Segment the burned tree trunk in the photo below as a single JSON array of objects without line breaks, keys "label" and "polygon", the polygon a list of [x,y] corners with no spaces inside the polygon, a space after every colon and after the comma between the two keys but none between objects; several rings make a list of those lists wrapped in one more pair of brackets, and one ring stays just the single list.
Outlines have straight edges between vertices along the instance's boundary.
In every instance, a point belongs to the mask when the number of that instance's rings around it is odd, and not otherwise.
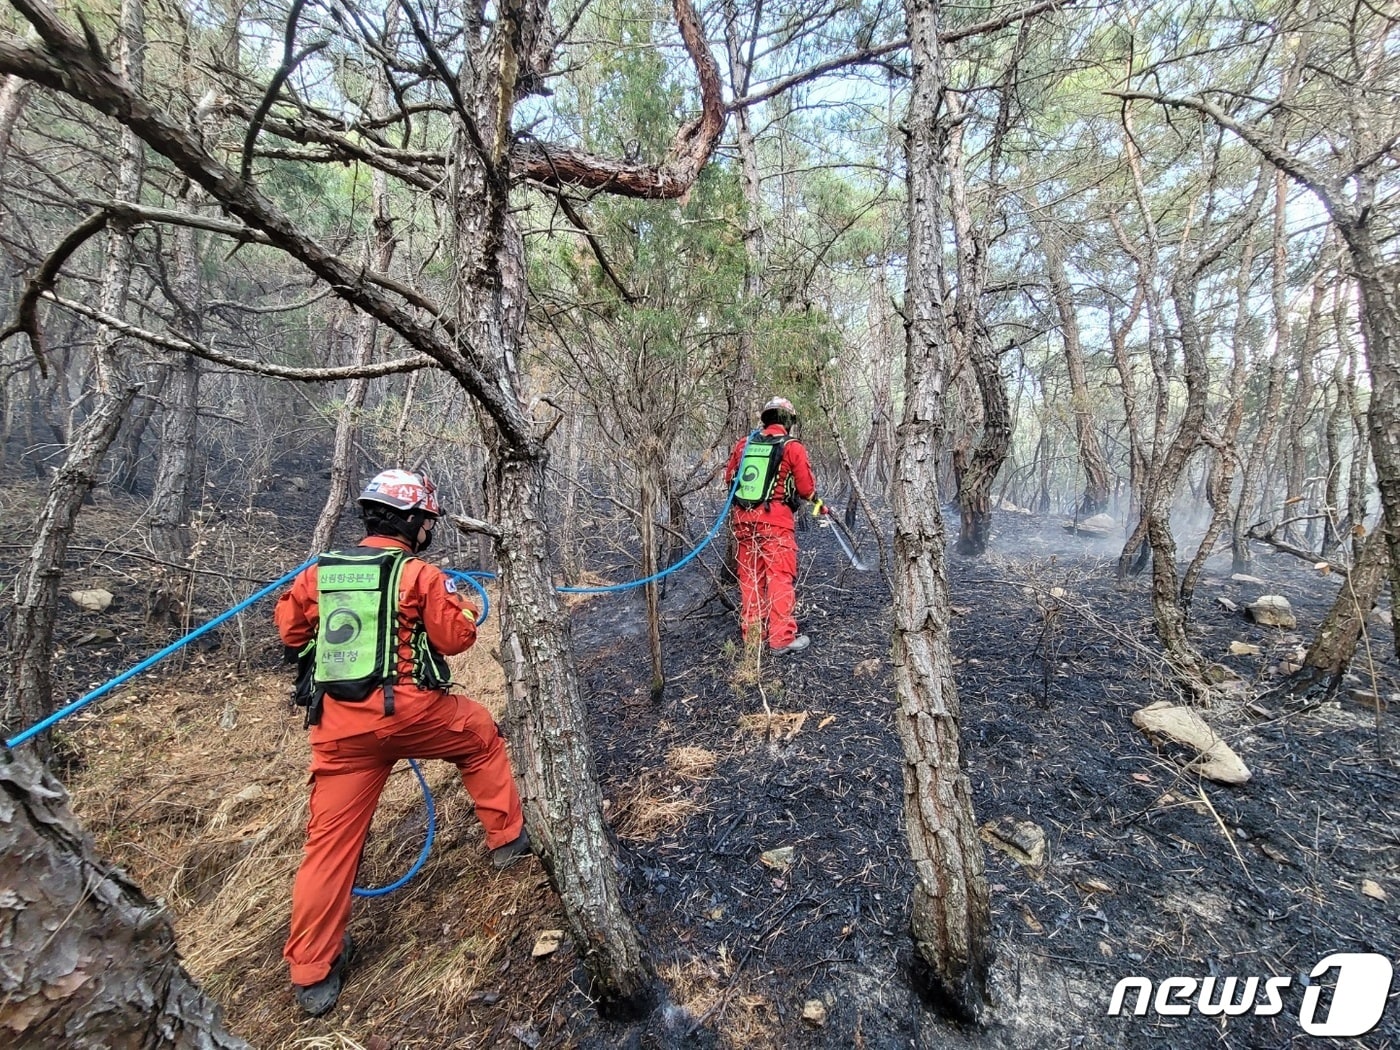
[{"label": "burned tree trunk", "polygon": [[1182,418],[1154,476],[1144,513],[1146,538],[1152,552],[1152,606],[1158,636],[1181,681],[1191,690],[1200,684],[1204,663],[1186,634],[1187,611],[1181,601],[1176,561],[1176,546],[1169,519],[1173,497],[1191,456],[1199,444],[1206,404],[1207,361],[1195,314],[1195,274],[1177,276],[1172,288],[1183,352],[1183,375],[1187,390],[1187,401]]},{"label": "burned tree trunk", "polygon": [[1287,692],[1296,696],[1321,690],[1325,696],[1336,690],[1353,659],[1368,616],[1378,599],[1387,572],[1388,554],[1384,527],[1373,530],[1362,546],[1360,558],[1347,576],[1303,661],[1303,668],[1286,683]]},{"label": "burned tree trunk", "polygon": [[5,929],[5,965],[0,966],[0,1027],[11,1050],[98,1050],[104,1048],[127,1050],[246,1050],[248,1044],[224,1030],[219,1006],[207,997],[180,965],[170,918],[119,872],[101,860],[68,807],[66,791],[34,757],[0,748],[0,929]]},{"label": "burned tree trunk", "polygon": [[524,341],[527,299],[524,242],[510,214],[510,123],[519,75],[541,29],[542,7],[507,5],[500,23],[469,42],[476,56],[461,66],[460,93],[472,110],[461,114],[450,166],[457,319],[463,347],[483,374],[494,377],[502,396],[502,417],[478,411],[487,451],[486,492],[488,515],[497,529],[495,552],[499,566],[501,654],[507,685],[507,725],[529,825],[538,838],[537,848],[561,899],[568,927],[591,980],[590,993],[605,1016],[643,1015],[655,1002],[655,974],[641,939],[622,902],[615,843],[603,815],[602,798],[587,737],[581,685],[573,656],[570,621],[555,589],[546,510],[546,448],[533,436],[518,368]]},{"label": "burned tree trunk", "polygon": [[940,106],[946,84],[938,43],[939,7],[937,0],[905,0],[914,78],[907,119],[908,208],[910,239],[906,286],[907,348],[904,415],[898,433],[893,489],[895,528],[894,646],[896,725],[904,753],[905,820],[915,872],[910,926],[920,964],[919,990],[956,1015],[975,1018],[986,998],[986,981],[991,959],[989,893],[985,876],[983,848],[976,832],[969,781],[960,764],[959,707],[951,662],[945,553],[936,477],[943,422],[942,394],[949,342],[941,297],[943,153],[947,137]]},{"label": "burned tree trunk", "polygon": [[102,400],[98,409],[83,422],[51,482],[46,503],[39,516],[36,535],[26,563],[15,581],[8,650],[10,671],[0,729],[7,735],[50,714],[53,709],[51,670],[54,628],[60,583],[72,530],[82,503],[94,486],[97,472],[135,393],[133,388]]}]

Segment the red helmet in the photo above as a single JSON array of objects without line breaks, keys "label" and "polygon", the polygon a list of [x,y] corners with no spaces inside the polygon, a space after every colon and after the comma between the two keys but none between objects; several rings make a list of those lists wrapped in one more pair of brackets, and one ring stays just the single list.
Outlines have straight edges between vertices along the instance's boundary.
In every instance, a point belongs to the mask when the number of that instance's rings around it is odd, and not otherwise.
[{"label": "red helmet", "polygon": [[418,509],[435,516],[441,512],[433,483],[424,475],[398,469],[389,469],[380,472],[366,486],[358,498],[359,504],[378,503],[404,512]]}]

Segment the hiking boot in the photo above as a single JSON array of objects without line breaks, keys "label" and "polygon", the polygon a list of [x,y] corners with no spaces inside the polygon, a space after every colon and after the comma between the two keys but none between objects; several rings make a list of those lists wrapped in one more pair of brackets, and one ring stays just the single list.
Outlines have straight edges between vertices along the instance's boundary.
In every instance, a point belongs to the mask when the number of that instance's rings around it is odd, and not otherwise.
[{"label": "hiking boot", "polygon": [[810,645],[810,637],[804,634],[799,634],[788,645],[781,647],[771,647],[770,651],[775,654],[794,653],[804,650]]},{"label": "hiking boot", "polygon": [[308,986],[293,985],[294,994],[298,1004],[306,1014],[312,1017],[319,1017],[327,1013],[335,1006],[342,988],[345,973],[353,952],[353,942],[348,931],[344,938],[342,952],[333,964],[327,976],[320,981]]},{"label": "hiking boot", "polygon": [[509,867],[517,861],[533,853],[533,846],[527,830],[523,826],[520,834],[516,839],[509,843],[495,848],[490,851],[492,865],[499,870],[503,870]]}]

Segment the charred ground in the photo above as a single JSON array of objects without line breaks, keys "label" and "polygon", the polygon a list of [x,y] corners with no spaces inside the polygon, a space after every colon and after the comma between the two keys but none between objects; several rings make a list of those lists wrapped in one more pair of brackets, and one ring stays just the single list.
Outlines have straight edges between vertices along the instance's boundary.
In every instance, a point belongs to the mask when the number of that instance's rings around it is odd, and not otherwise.
[{"label": "charred ground", "polygon": [[[888,594],[879,572],[853,573],[822,530],[804,532],[799,616],[814,645],[805,654],[751,664],[705,570],[683,571],[665,596],[667,689],[653,704],[639,600],[622,594],[574,600],[575,644],[588,693],[598,773],[626,866],[627,889],[671,998],[647,1023],[615,1026],[595,1018],[571,947],[534,959],[536,937],[563,919],[538,867],[491,873],[469,805],[445,766],[429,773],[440,808],[440,839],[423,874],[401,893],[355,906],[359,960],[340,1008],[318,1022],[298,1017],[278,958],[304,814],[305,738],[289,713],[266,610],[256,610],[214,648],[125,691],[69,725],[60,749],[78,810],[103,849],[173,907],[190,967],[227,1006],[232,1026],[259,1047],[1024,1047],[1278,1047],[1316,1044],[1297,1025],[1303,974],[1331,951],[1375,951],[1400,958],[1400,780],[1391,717],[1347,702],[1294,713],[1263,693],[1324,614],[1338,584],[1299,562],[1260,552],[1261,586],[1231,582],[1227,567],[1209,574],[1197,597],[1193,631],[1201,651],[1237,672],[1244,685],[1206,714],[1254,771],[1251,783],[1232,789],[1193,777],[1131,725],[1130,713],[1156,699],[1176,699],[1152,634],[1145,584],[1115,585],[1109,551],[1063,533],[1059,521],[1004,513],[986,559],[950,559],[965,761],[980,821],[1031,821],[1046,833],[1046,862],[1033,869],[989,848],[997,963],[985,1030],[948,1027],[909,993],[907,919],[911,867],[905,854],[900,749],[894,735]],[[143,626],[138,595],[147,567],[114,554],[132,534],[119,506],[98,504],[86,543],[109,553],[77,556],[71,584],[116,579],[116,641],[78,646],[93,618],[67,612],[57,669],[71,695],[168,640]],[[1278,1017],[1105,1017],[1114,984],[1130,976],[1294,976]],[[227,521],[208,543],[233,597],[300,558],[294,541],[244,546],[275,531],[253,505],[246,522]],[[421,802],[408,776],[393,777],[367,851],[365,882],[379,884],[406,870],[422,842]],[[1213,599],[1248,600],[1267,590],[1290,598],[1300,623],[1290,634],[1251,625]],[[1397,689],[1389,632],[1376,627],[1356,673],[1382,698]],[[486,701],[499,696],[489,627],[459,678]],[[1350,1045],[1378,1048],[1400,1044],[1400,1005],[1392,1002],[1378,1029]],[[1231,640],[1259,645],[1259,656],[1229,656]],[[810,1000],[822,1001],[824,1024],[802,1018]],[[212,594],[191,609],[221,610]]]}]

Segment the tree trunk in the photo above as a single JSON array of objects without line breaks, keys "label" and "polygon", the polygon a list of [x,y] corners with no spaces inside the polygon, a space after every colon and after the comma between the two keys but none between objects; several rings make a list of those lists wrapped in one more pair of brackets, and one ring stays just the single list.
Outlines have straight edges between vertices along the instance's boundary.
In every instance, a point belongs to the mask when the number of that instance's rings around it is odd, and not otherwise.
[{"label": "tree trunk", "polygon": [[0,1025],[12,1050],[244,1050],[249,1044],[225,1031],[219,1007],[201,991],[180,964],[168,914],[101,859],[69,808],[65,790],[34,757],[0,748],[0,927],[6,931],[6,965],[0,967]]},{"label": "tree trunk", "polygon": [[1341,445],[1343,429],[1348,420],[1343,391],[1344,361],[1339,354],[1334,363],[1332,381],[1324,392],[1325,419],[1324,432],[1324,495],[1321,509],[1323,534],[1320,549],[1324,558],[1330,557],[1342,541],[1338,528],[1343,459]]},{"label": "tree trunk", "polygon": [[[1180,597],[1183,607],[1189,611],[1194,597],[1194,590],[1217,540],[1230,520],[1230,500],[1238,461],[1236,443],[1244,416],[1245,389],[1248,377],[1248,345],[1255,328],[1250,302],[1254,276],[1255,242],[1247,233],[1243,241],[1235,282],[1235,316],[1231,334],[1232,362],[1228,388],[1228,399],[1214,445],[1214,451],[1205,482],[1205,497],[1211,509],[1211,519],[1196,552],[1182,577]],[[1266,169],[1261,172],[1256,192],[1249,207],[1249,214],[1256,217],[1263,204],[1269,183]]]},{"label": "tree trunk", "polygon": [[1075,512],[1080,517],[1090,517],[1107,510],[1109,495],[1109,470],[1094,426],[1091,400],[1075,303],[1065,268],[1059,233],[1049,220],[1038,225],[1039,237],[1046,262],[1046,272],[1060,324],[1060,331],[1071,391],[1071,402],[1081,466],[1085,479],[1085,489]]},{"label": "tree trunk", "polygon": [[143,461],[141,450],[145,434],[160,405],[171,373],[171,363],[164,361],[147,365],[141,388],[141,396],[137,398],[115,441],[109,458],[108,483],[112,489],[134,495],[138,492],[140,471]]},{"label": "tree trunk", "polygon": [[1400,265],[1384,263],[1369,228],[1361,224],[1343,223],[1333,214],[1351,253],[1353,269],[1361,295],[1362,329],[1373,389],[1368,410],[1370,443],[1385,520],[1384,530],[1389,556],[1393,631],[1398,651],[1400,646],[1400,593]]},{"label": "tree trunk", "polygon": [[914,84],[907,116],[909,248],[905,310],[908,323],[904,413],[898,432],[893,499],[895,523],[895,594],[893,644],[897,729],[904,752],[904,801],[906,826],[915,872],[910,928],[921,965],[916,975],[920,991],[959,1017],[976,1018],[986,998],[986,981],[991,959],[989,894],[985,876],[983,848],[976,832],[969,781],[961,766],[958,699],[951,666],[948,599],[943,534],[936,479],[937,457],[943,434],[943,393],[948,342],[941,296],[943,159],[947,131],[939,116],[945,83],[938,41],[939,11],[937,0],[905,0]]},{"label": "tree trunk", "polygon": [[873,397],[869,438],[857,469],[867,484],[875,483],[887,495],[894,444],[893,374],[896,350],[891,330],[889,293],[886,283],[886,268],[880,264],[871,268],[869,317],[871,318],[869,348],[870,381]]},{"label": "tree trunk", "polygon": [[1187,390],[1187,401],[1182,418],[1154,475],[1145,512],[1146,538],[1152,552],[1152,605],[1158,636],[1179,679],[1192,692],[1200,687],[1205,664],[1186,634],[1187,609],[1181,603],[1176,562],[1176,547],[1170,524],[1171,504],[1191,455],[1199,445],[1206,404],[1208,377],[1206,356],[1195,314],[1195,275],[1177,275],[1172,288],[1183,352],[1183,375]]},{"label": "tree trunk", "polygon": [[1132,306],[1122,324],[1115,324],[1115,314],[1111,304],[1108,313],[1108,333],[1112,349],[1115,369],[1119,375],[1128,441],[1129,475],[1128,511],[1122,516],[1124,521],[1134,522],[1140,519],[1149,470],[1138,409],[1135,374],[1127,350],[1127,338],[1140,315],[1145,302],[1145,296],[1139,284]]},{"label": "tree trunk", "polygon": [[[0,726],[6,734],[47,716],[53,709],[51,665],[58,596],[70,536],[82,504],[95,484],[97,473],[136,393],[123,379],[115,333],[105,327],[98,330],[93,349],[95,391],[92,411],[71,433],[64,461],[52,477],[27,561],[18,574],[14,586],[8,649],[10,672]],[[129,230],[113,227],[109,231],[100,301],[104,312],[119,317],[125,310],[132,270],[132,244]],[[124,0],[121,11],[120,65],[122,74],[136,89],[140,87],[145,39],[142,0]],[[134,133],[124,127],[116,193],[120,200],[138,200],[144,171],[142,145]],[[46,754],[47,741],[38,744]]]},{"label": "tree trunk", "polygon": [[656,516],[660,501],[660,474],[664,469],[660,454],[660,442],[654,435],[643,439],[639,460],[641,515],[639,532],[641,545],[643,577],[650,580],[644,587],[650,657],[652,674],[650,696],[653,703],[659,703],[663,696],[665,685],[664,663],[661,637],[660,582],[651,578],[658,572]]},{"label": "tree trunk", "polygon": [[1267,385],[1259,425],[1242,474],[1240,495],[1232,526],[1232,543],[1233,573],[1248,572],[1252,563],[1252,552],[1249,546],[1248,533],[1255,515],[1261,474],[1281,410],[1287,356],[1291,335],[1290,309],[1287,297],[1287,231],[1286,227],[1287,179],[1282,172],[1276,172],[1274,182],[1272,292],[1274,333],[1272,350],[1269,357]]},{"label": "tree trunk", "polygon": [[53,709],[51,671],[54,628],[59,591],[68,544],[82,502],[92,490],[99,467],[136,392],[132,388],[101,400],[98,409],[85,420],[69,447],[64,463],[57,469],[49,487],[46,503],[39,515],[35,538],[25,565],[15,581],[8,651],[10,671],[1,728],[6,736],[50,714]]},{"label": "tree trunk", "polygon": [[[153,550],[166,562],[184,563],[189,554],[190,521],[192,508],[191,493],[197,453],[197,423],[199,378],[198,359],[185,354],[173,369],[167,386],[155,480],[150,511],[150,530]],[[161,565],[149,592],[148,615],[154,622],[163,620],[176,627],[185,626],[187,600],[193,573]],[[191,336],[198,338],[197,327]]]},{"label": "tree trunk", "polygon": [[957,549],[963,555],[979,556],[985,553],[990,534],[992,516],[991,491],[1011,444],[1012,429],[1005,383],[1000,372],[999,357],[992,346],[988,332],[981,330],[971,336],[970,357],[982,397],[983,417],[982,436],[974,450],[966,471],[962,476],[959,494],[961,526]]},{"label": "tree trunk", "polygon": [[[183,355],[173,368],[166,389],[150,516],[152,542],[157,555],[169,561],[183,561],[189,550],[189,526],[197,449],[199,392],[199,360],[192,355]],[[177,296],[181,332],[196,341],[203,341],[203,293],[200,275],[201,257],[199,237],[192,227],[179,227],[175,230],[175,263],[174,290]],[[187,184],[185,197],[179,204],[182,212],[193,212],[203,194]],[[174,576],[165,582],[165,586],[183,586],[183,582]]]},{"label": "tree trunk", "polygon": [[[963,127],[961,105],[955,92],[948,92],[945,99],[950,121],[948,160],[949,195],[958,261],[958,283],[953,315],[976,380],[982,411],[982,433],[957,484],[961,526],[956,550],[961,554],[978,557],[985,553],[991,530],[991,490],[1009,452],[1012,434],[1010,412],[1005,382],[1000,370],[1000,356],[994,348],[980,303],[986,283],[986,270],[989,246],[982,231],[988,223],[975,223],[968,200],[962,147]],[[990,168],[994,173],[1005,123],[998,120],[993,138]],[[987,208],[991,214],[1000,195],[993,176]]]},{"label": "tree trunk", "polygon": [[[310,553],[316,555],[328,549],[355,482],[355,461],[352,455],[354,442],[359,428],[359,416],[368,393],[369,379],[358,377],[349,381],[343,405],[337,419],[330,470],[330,489],[313,531],[310,543]],[[397,242],[393,230],[393,218],[390,212],[387,174],[375,167],[371,170],[373,247],[366,246],[367,262],[379,273],[389,273]],[[356,365],[368,364],[373,358],[379,331],[376,318],[361,312],[358,316],[353,360]],[[382,76],[376,75],[372,91],[371,114],[376,117],[388,112],[389,92]],[[389,32],[393,32],[398,21],[396,4],[390,3],[386,18]]]},{"label": "tree trunk", "polygon": [[1348,361],[1344,388],[1350,421],[1351,438],[1351,458],[1349,468],[1346,521],[1352,541],[1351,557],[1354,562],[1360,558],[1367,513],[1369,449],[1367,438],[1366,411],[1361,407],[1356,376],[1357,366],[1356,347],[1343,326],[1338,333]]},{"label": "tree trunk", "polygon": [[1377,528],[1365,539],[1359,559],[1344,582],[1303,661],[1303,669],[1289,682],[1288,691],[1295,695],[1321,687],[1328,696],[1336,689],[1352,661],[1369,613],[1378,599],[1387,571],[1388,553],[1384,528]]},{"label": "tree trunk", "polygon": [[[1316,501],[1308,496],[1307,486],[1310,452],[1306,431],[1313,417],[1313,401],[1316,385],[1313,369],[1320,339],[1324,293],[1324,271],[1319,270],[1302,338],[1298,343],[1297,381],[1289,402],[1286,431],[1280,447],[1285,488],[1283,518],[1288,519],[1315,511]],[[1294,522],[1283,526],[1282,538],[1291,543],[1299,542],[1301,538],[1297,534],[1298,524]]]},{"label": "tree trunk", "polygon": [[16,76],[5,76],[0,81],[0,175],[1,177],[12,145],[14,129],[24,109],[33,86],[31,82]]},{"label": "tree trunk", "polygon": [[498,385],[502,421],[478,411],[487,450],[486,492],[488,513],[499,529],[495,548],[501,583],[501,657],[507,685],[507,724],[527,815],[543,863],[561,899],[565,920],[590,979],[590,993],[604,1016],[638,1016],[655,1002],[655,975],[639,934],[622,905],[616,845],[603,816],[602,799],[593,765],[568,616],[555,591],[546,509],[546,449],[532,438],[519,372],[527,296],[523,239],[509,215],[509,129],[518,73],[525,56],[532,53],[542,11],[534,6],[506,5],[499,23],[466,41],[474,53],[461,67],[461,94],[473,107],[473,127],[459,126],[451,157],[450,178],[457,314],[463,352]]},{"label": "tree trunk", "polygon": [[495,548],[500,568],[502,656],[507,685],[508,717],[513,758],[522,783],[522,795],[542,860],[563,903],[566,922],[591,980],[590,992],[603,1016],[627,1017],[646,1013],[654,1001],[654,973],[639,936],[624,907],[617,879],[619,867],[616,845],[603,816],[602,800],[586,731],[586,717],[573,653],[570,623],[554,588],[546,535],[544,454],[526,458],[493,442],[488,478],[488,499],[504,538]]}]

